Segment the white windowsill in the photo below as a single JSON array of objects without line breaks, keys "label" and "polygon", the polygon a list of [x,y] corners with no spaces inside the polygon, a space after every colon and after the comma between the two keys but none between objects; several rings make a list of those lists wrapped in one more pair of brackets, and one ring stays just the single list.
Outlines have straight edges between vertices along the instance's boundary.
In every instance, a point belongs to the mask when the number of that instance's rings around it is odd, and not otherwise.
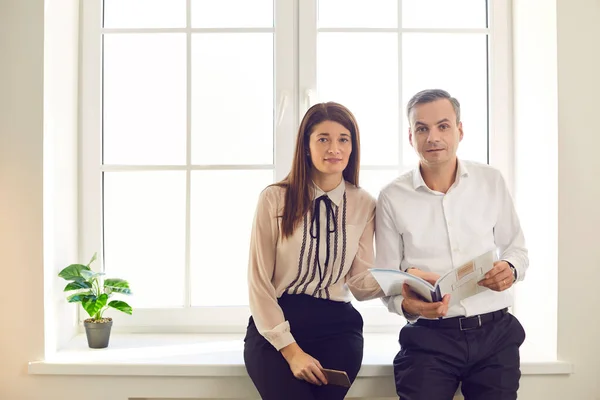
[{"label": "white windowsill", "polygon": [[[151,376],[208,377],[247,376],[243,360],[243,334],[127,334],[113,333],[107,349],[89,349],[84,334],[74,337],[65,348],[46,360],[29,362],[28,374],[55,375]],[[372,334],[366,333],[363,365],[358,377],[377,377],[393,375],[392,362],[398,349],[397,334]],[[523,375],[558,374],[570,374],[573,370],[572,363],[554,360],[542,356],[530,343],[526,342],[521,348],[521,370]]]}]

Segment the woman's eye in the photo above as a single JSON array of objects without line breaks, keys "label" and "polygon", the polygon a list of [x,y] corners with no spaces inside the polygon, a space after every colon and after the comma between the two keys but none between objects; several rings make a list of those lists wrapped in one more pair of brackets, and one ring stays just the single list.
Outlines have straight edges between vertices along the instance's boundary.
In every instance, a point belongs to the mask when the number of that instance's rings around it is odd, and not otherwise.
[{"label": "woman's eye", "polygon": [[326,142],[328,140],[325,138],[319,138],[318,141],[322,143]]},{"label": "woman's eye", "polygon": [[347,138],[343,138],[339,140],[344,143],[350,142],[349,141],[349,139]]}]

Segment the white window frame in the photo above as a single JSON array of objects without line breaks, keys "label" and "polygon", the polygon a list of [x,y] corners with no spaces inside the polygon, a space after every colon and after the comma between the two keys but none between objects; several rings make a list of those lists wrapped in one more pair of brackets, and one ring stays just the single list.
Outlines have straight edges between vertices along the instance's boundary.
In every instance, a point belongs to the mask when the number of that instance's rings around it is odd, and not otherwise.
[{"label": "white window frame", "polygon": [[[276,21],[295,21],[295,23],[275,23],[274,38],[275,59],[274,178],[279,181],[289,172],[299,120],[309,106],[317,100],[311,95],[316,93],[316,72],[317,0],[274,0]],[[81,22],[82,45],[80,93],[79,224],[79,255],[82,260],[98,251],[99,264],[103,269],[102,204],[102,171],[121,169],[133,170],[137,167],[110,167],[98,168],[102,159],[102,110],[102,33],[101,28],[102,0],[81,2]],[[391,29],[400,33],[409,32],[484,32],[488,34],[489,129],[488,144],[488,161],[502,171],[512,190],[514,177],[512,151],[512,87],[511,0],[488,0],[488,13],[489,29]],[[184,308],[148,309],[135,309],[132,316],[115,314],[113,330],[124,332],[244,332],[250,312],[248,307],[190,307],[189,222],[186,249],[186,302]],[[383,305],[360,308],[365,321],[365,332],[396,332],[404,320],[392,314]],[[235,31],[244,33],[245,29],[191,29],[191,13],[187,13],[186,27],[178,29],[107,29],[106,32],[182,32],[187,34],[187,76],[189,81],[191,74],[191,33],[204,31],[219,32]],[[187,146],[187,165],[178,168],[187,171],[188,211],[189,216],[189,186],[191,171],[198,169],[263,169],[270,166],[191,166],[191,147]],[[191,85],[188,84],[187,139],[191,138]],[[402,41],[399,39],[399,71],[401,75]],[[390,166],[363,166],[362,169],[389,169]],[[398,19],[402,20],[402,0],[398,0]],[[80,310],[78,320],[81,324],[87,316]],[[400,112],[400,127],[405,126],[404,113]],[[188,10],[192,0],[185,0]],[[402,154],[402,140],[398,150]],[[399,172],[405,167],[397,165]]]}]

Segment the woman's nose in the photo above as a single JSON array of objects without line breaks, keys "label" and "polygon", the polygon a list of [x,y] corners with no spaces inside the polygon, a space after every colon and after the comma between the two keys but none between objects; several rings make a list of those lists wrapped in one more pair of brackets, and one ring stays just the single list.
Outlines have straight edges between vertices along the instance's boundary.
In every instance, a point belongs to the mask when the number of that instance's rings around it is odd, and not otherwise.
[{"label": "woman's nose", "polygon": [[328,152],[332,154],[336,154],[339,153],[339,146],[336,144],[334,143],[329,147]]}]

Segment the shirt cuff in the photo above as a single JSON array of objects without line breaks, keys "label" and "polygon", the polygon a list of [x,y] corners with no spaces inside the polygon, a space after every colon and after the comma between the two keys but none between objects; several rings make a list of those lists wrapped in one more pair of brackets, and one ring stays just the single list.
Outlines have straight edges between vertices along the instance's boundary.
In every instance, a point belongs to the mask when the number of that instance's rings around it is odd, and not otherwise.
[{"label": "shirt cuff", "polygon": [[520,275],[519,270],[516,265],[512,262],[508,260],[503,260],[508,263],[511,268],[511,272],[512,272],[514,267],[514,276],[515,278],[514,283],[518,282],[519,280]]},{"label": "shirt cuff", "polygon": [[397,314],[404,317],[408,321],[412,323],[416,321],[420,316],[407,313],[403,309],[402,305],[404,298],[402,295],[396,295],[391,298],[388,304],[388,310]]},{"label": "shirt cuff", "polygon": [[268,342],[275,347],[278,351],[283,348],[290,344],[296,342],[292,334],[291,334],[289,322],[285,321],[274,328],[268,331],[263,332],[263,335]]}]

